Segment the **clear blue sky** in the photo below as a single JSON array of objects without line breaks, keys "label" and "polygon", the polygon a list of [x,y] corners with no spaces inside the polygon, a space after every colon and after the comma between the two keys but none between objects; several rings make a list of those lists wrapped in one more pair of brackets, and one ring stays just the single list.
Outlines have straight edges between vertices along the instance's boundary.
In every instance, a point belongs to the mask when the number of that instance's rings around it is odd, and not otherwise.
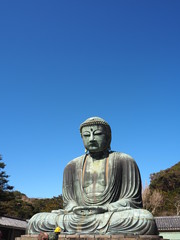
[{"label": "clear blue sky", "polygon": [[79,132],[79,125],[87,118],[93,116],[99,116],[108,121],[112,129],[112,150],[128,153],[135,159],[140,169],[143,183],[148,182],[150,174],[168,168],[180,161],[180,0],[174,0],[122,0],[92,0],[50,1],[44,0],[30,1],[18,0],[0,1],[0,146],[0,152],[6,165],[6,173],[10,175],[10,184],[30,197],[50,197],[57,196],[62,193],[62,185],[63,169],[70,160],[85,153]]}]

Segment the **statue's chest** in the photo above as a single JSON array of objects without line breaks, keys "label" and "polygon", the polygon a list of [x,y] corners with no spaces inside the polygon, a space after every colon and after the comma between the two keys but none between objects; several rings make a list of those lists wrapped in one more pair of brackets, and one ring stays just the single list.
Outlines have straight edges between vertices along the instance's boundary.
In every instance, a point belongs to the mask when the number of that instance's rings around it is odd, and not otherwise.
[{"label": "statue's chest", "polygon": [[94,193],[95,194],[101,193],[104,191],[106,184],[106,179],[105,175],[106,169],[106,159],[98,160],[94,161],[91,159],[87,159],[86,165],[84,170],[83,179],[83,187],[84,191],[88,194]]}]

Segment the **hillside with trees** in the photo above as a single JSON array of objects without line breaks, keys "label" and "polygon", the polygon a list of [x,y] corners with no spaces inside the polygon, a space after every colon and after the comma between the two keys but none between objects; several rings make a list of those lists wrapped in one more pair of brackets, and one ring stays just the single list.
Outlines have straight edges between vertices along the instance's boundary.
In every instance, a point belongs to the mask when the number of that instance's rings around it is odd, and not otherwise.
[{"label": "hillside with trees", "polygon": [[35,214],[39,212],[50,212],[53,210],[59,209],[63,207],[62,195],[57,196],[59,197],[47,198],[41,198],[43,199],[35,198],[29,198],[24,194],[18,191],[14,191],[10,194],[12,194],[12,199],[2,203],[2,212],[0,212],[0,215],[9,216],[15,217],[23,219],[28,219],[30,218]]},{"label": "hillside with trees", "polygon": [[143,191],[143,197],[144,207],[152,212],[152,213],[157,216],[161,216],[180,215],[180,162],[179,162],[173,166],[172,167],[150,175],[150,185],[145,187]]},{"label": "hillside with trees", "polygon": [[18,191],[13,191],[13,186],[8,185],[9,179],[9,175],[6,174],[5,169],[4,171],[6,164],[2,161],[2,157],[0,155],[0,216],[8,216],[15,217],[23,219],[28,219],[36,213],[41,212],[50,212],[53,210],[59,209],[63,207],[62,195],[57,196],[59,197],[47,198],[40,199],[38,198],[29,198],[24,194]]}]

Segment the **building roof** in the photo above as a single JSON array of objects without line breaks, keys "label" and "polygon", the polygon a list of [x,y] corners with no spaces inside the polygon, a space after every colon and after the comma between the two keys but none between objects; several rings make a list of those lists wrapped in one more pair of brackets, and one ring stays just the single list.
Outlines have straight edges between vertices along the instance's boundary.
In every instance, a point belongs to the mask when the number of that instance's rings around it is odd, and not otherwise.
[{"label": "building roof", "polygon": [[159,231],[178,231],[176,230],[180,231],[180,216],[165,216],[161,217],[155,217],[155,222],[156,220],[157,227]]},{"label": "building roof", "polygon": [[10,228],[15,228],[25,230],[27,226],[27,221],[14,218],[1,216],[0,219],[0,226]]}]

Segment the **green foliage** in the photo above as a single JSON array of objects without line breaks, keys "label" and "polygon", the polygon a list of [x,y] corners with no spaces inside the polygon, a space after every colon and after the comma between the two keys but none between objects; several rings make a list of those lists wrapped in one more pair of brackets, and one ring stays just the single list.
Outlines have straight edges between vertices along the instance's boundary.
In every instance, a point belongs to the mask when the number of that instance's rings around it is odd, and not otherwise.
[{"label": "green foliage", "polygon": [[8,184],[9,180],[8,181],[9,176],[9,174],[8,176],[4,170],[5,166],[6,166],[4,162],[2,162],[2,157],[0,154],[0,190],[1,192],[5,191],[9,191],[13,189],[13,186],[11,186]]},{"label": "green foliage", "polygon": [[33,201],[34,211],[37,212],[51,212],[52,210],[56,210],[62,208],[63,208],[63,202],[62,197],[60,194],[58,197],[54,197],[51,199],[47,198],[43,199],[34,199]]},{"label": "green foliage", "polygon": [[167,169],[159,172],[151,174],[150,177],[151,181],[149,186],[151,191],[157,190],[161,192],[163,196],[164,202],[163,206],[158,214],[159,215],[178,215],[179,207],[178,203],[180,202],[180,162],[178,162],[178,163],[170,168]]},{"label": "green foliage", "polygon": [[12,191],[13,187],[8,184],[9,180],[8,179],[9,177],[4,170],[5,166],[6,166],[4,162],[2,162],[2,157],[0,154],[0,215],[3,215],[4,214],[6,210],[5,211],[4,204],[8,201],[10,201],[13,197],[13,195],[11,191]]},{"label": "green foliage", "polygon": [[18,191],[12,191],[13,187],[8,184],[8,179],[9,177],[4,170],[5,166],[6,166],[4,162],[2,162],[2,158],[0,154],[0,216],[4,215],[21,218],[24,219],[28,219],[32,217],[35,214],[39,212],[51,212],[52,210],[56,210],[62,208],[63,206],[63,202],[61,194],[57,197],[41,199],[35,198],[29,198],[24,194]]},{"label": "green foliage", "polygon": [[29,198],[24,194],[18,191],[13,191],[12,193],[13,197],[9,201],[3,202],[2,207],[4,211],[3,210],[3,215],[11,216],[16,217],[23,219],[28,219],[32,217],[35,214],[39,212],[50,212],[53,210],[59,209],[63,207],[63,205],[62,196],[60,195],[57,197],[41,199],[35,198]]},{"label": "green foliage", "polygon": [[5,210],[4,215],[16,217],[24,219],[28,219],[31,215],[34,209],[33,205],[30,203],[23,200],[23,199],[25,195],[17,191],[12,192],[12,196],[13,195],[12,199],[3,203],[3,206]]}]

